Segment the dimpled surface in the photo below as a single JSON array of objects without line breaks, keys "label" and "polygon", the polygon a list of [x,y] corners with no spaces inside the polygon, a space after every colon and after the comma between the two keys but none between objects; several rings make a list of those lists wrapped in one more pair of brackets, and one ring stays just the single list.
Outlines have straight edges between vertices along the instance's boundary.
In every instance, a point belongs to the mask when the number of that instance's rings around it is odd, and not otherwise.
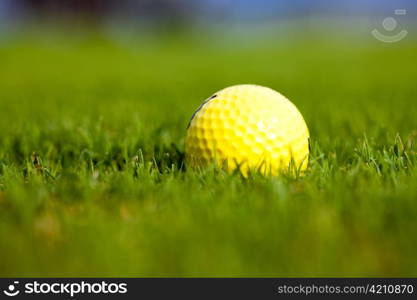
[{"label": "dimpled surface", "polygon": [[246,176],[249,170],[254,170],[266,175],[276,175],[285,170],[294,169],[302,171],[307,168],[309,149],[309,131],[301,114],[293,104],[281,94],[269,88],[255,85],[238,85],[223,89],[206,100],[197,110],[190,121],[187,131],[185,146],[187,164],[194,165],[204,165],[212,161],[231,173],[237,168]]}]

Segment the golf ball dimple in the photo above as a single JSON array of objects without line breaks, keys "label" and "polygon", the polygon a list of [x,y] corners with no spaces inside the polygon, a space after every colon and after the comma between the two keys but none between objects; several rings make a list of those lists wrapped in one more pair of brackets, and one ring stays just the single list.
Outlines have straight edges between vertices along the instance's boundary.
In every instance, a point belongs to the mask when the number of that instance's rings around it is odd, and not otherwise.
[{"label": "golf ball dimple", "polygon": [[239,169],[245,177],[249,171],[258,171],[265,175],[277,175],[292,168],[298,171],[303,171],[307,168],[309,151],[309,134],[307,126],[301,114],[293,103],[277,92],[269,88],[256,85],[247,84],[228,87],[216,93],[205,101],[197,110],[192,117],[188,126],[185,142],[186,162],[192,166],[202,166],[211,161],[230,172]]}]

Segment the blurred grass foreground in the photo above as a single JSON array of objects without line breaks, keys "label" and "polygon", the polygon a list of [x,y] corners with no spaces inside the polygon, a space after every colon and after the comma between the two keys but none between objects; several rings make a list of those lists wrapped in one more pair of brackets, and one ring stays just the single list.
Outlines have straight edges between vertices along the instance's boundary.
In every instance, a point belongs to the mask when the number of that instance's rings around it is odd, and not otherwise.
[{"label": "blurred grass foreground", "polygon": [[[63,32],[41,29],[0,38],[0,276],[348,276],[417,276],[417,156],[416,152],[417,44],[410,38],[396,44],[385,44],[373,39],[336,37],[324,31],[279,35],[272,30],[264,35],[236,35],[220,31],[201,33],[189,32],[107,35],[93,29]],[[202,100],[221,88],[238,83],[256,83],[276,89],[293,101],[303,114],[311,131],[312,143],[311,161],[308,173],[302,178],[264,178],[257,176],[247,179],[213,170],[189,171],[183,163],[185,129],[190,116]]]}]

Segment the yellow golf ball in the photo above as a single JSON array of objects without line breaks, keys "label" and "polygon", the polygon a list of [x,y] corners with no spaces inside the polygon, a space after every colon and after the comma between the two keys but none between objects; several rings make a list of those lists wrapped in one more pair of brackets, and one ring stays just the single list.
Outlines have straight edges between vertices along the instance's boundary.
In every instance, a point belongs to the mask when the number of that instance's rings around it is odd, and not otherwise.
[{"label": "yellow golf ball", "polygon": [[212,162],[229,172],[239,169],[245,177],[251,171],[259,172],[265,175],[277,175],[282,172],[291,171],[303,172],[308,165],[309,145],[309,132],[306,124],[301,114],[293,103],[279,93],[269,88],[256,85],[247,84],[228,87],[214,94],[202,103],[192,117],[188,126],[185,142],[186,164],[193,166],[202,166]]}]

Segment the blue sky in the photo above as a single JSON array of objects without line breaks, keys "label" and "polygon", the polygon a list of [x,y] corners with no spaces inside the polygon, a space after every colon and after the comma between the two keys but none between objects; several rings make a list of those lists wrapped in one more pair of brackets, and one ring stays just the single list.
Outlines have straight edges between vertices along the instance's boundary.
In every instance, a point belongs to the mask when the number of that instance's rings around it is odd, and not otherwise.
[{"label": "blue sky", "polygon": [[288,16],[324,14],[331,15],[357,15],[361,16],[382,15],[388,14],[392,12],[396,9],[407,9],[407,12],[415,15],[417,8],[417,1],[413,0],[346,0],[342,1],[330,0],[241,0],[237,1],[229,0],[198,0],[208,12],[212,14],[216,12],[238,18],[252,18],[274,16]]}]

